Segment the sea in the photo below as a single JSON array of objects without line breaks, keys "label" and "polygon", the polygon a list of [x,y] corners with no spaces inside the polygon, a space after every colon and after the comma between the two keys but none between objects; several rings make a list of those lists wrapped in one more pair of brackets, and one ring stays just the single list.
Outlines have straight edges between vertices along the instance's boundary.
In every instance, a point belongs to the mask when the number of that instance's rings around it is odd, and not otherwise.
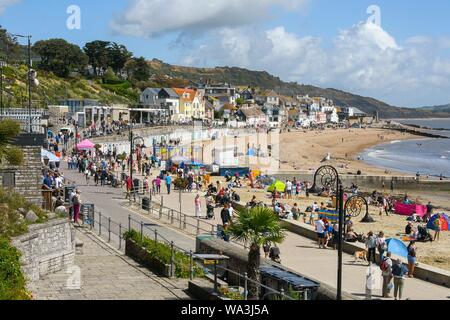
[{"label": "sea", "polygon": [[[426,138],[422,139],[403,141],[393,141],[389,143],[378,145],[367,150],[361,155],[366,163],[379,167],[415,175],[418,171],[423,176],[439,177],[441,174],[445,177],[450,177],[450,139],[433,139]],[[447,136],[450,138],[450,118],[448,119],[391,119],[396,122],[430,128],[430,132],[443,136]]]}]

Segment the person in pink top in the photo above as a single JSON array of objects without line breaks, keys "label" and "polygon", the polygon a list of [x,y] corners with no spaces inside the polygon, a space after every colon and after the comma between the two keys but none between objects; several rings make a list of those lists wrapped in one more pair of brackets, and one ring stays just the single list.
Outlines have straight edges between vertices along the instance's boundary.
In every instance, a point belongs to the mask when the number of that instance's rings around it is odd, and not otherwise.
[{"label": "person in pink top", "polygon": [[161,193],[161,180],[159,176],[157,176],[155,180],[156,189],[156,193],[159,194]]},{"label": "person in pink top", "polygon": [[195,215],[197,218],[201,218],[201,200],[199,195],[197,194],[196,198],[195,199]]}]

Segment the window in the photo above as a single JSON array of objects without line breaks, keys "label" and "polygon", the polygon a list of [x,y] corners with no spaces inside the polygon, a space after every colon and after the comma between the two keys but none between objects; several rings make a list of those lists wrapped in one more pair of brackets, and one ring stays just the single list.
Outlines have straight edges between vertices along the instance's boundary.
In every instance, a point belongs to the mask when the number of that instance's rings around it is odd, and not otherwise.
[{"label": "window", "polygon": [[2,185],[4,188],[8,188],[15,187],[16,183],[15,182],[15,173],[13,172],[3,172],[2,175]]}]

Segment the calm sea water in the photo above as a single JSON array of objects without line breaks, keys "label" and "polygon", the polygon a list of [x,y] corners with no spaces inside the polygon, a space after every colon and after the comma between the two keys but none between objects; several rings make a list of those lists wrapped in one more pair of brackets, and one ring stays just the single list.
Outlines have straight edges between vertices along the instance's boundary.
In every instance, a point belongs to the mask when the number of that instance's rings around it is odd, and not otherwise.
[{"label": "calm sea water", "polygon": [[[366,162],[375,166],[408,173],[415,174],[419,172],[423,175],[438,176],[442,174],[447,177],[450,177],[450,139],[419,139],[421,140],[399,141],[395,141],[390,143],[377,146],[367,150],[363,155]],[[414,120],[396,120],[399,122],[407,124],[413,124],[431,128],[445,128],[450,129],[450,119],[438,119]],[[439,135],[450,136],[450,131],[435,131]]]}]

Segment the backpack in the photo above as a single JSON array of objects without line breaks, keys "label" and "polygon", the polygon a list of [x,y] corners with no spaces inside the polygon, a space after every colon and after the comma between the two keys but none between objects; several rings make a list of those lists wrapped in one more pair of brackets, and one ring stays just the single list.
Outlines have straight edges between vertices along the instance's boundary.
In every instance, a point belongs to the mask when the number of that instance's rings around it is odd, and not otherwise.
[{"label": "backpack", "polygon": [[382,262],[380,266],[380,269],[384,272],[388,270],[389,266],[387,262],[388,260],[388,258],[385,258]]}]

